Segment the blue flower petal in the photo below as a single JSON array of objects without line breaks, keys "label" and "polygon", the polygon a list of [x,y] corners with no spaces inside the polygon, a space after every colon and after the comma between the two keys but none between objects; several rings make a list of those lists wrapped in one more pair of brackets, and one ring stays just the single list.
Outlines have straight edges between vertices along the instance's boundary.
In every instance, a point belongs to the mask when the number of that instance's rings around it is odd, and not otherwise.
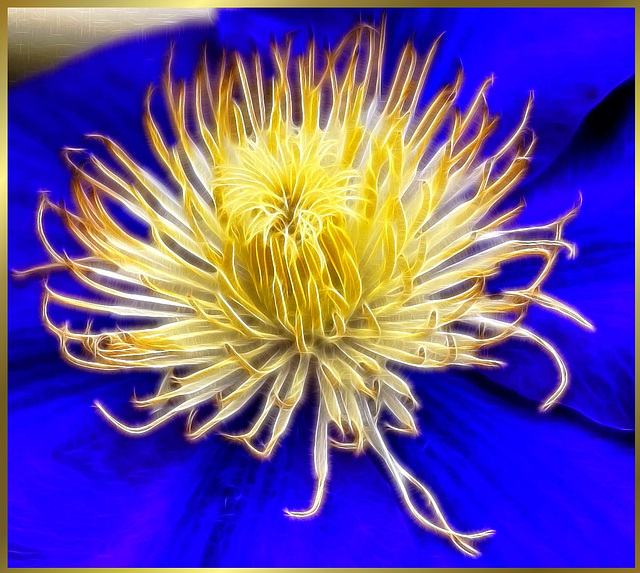
[{"label": "blue flower petal", "polygon": [[[508,134],[519,122],[529,91],[533,90],[536,98],[531,127],[540,137],[531,174],[540,172],[564,149],[581,120],[604,96],[634,72],[634,14],[632,9],[552,9],[544,8],[508,9],[431,8],[427,9],[387,9],[388,53],[386,68],[390,73],[400,51],[408,39],[413,37],[417,47],[425,53],[436,37],[445,32],[427,87],[429,93],[452,80],[460,63],[464,68],[466,79],[461,101],[468,99],[488,75],[495,74],[495,84],[489,94],[489,105],[492,112],[502,115],[497,136]],[[222,44],[245,52],[250,43],[266,53],[271,36],[281,41],[287,33],[294,32],[294,49],[303,50],[310,28],[319,41],[333,44],[358,21],[380,22],[382,11],[369,9],[259,9],[255,10],[219,10],[217,30]]]},{"label": "blue flower petal", "polygon": [[[451,374],[413,374],[412,379],[423,407],[418,414],[422,437],[391,439],[392,449],[433,491],[452,524],[465,531],[495,528],[497,535],[480,545],[482,556],[474,560],[459,554],[448,541],[418,527],[403,508],[383,466],[370,456],[357,457],[343,453],[331,453],[331,478],[326,502],[317,518],[301,521],[289,520],[281,514],[281,507],[305,507],[313,485],[308,477],[310,433],[305,430],[314,421],[308,412],[300,414],[292,436],[288,437],[272,464],[278,468],[261,467],[256,482],[247,495],[247,504],[225,551],[220,555],[214,538],[204,550],[202,565],[258,567],[599,567],[632,566],[634,559],[634,462],[633,435],[595,426],[565,409],[546,416],[537,413],[535,405],[477,375],[475,379]],[[208,561],[209,551],[215,551],[220,561]],[[174,547],[170,553],[177,555],[182,548]]]},{"label": "blue flower petal", "polygon": [[179,514],[189,510],[189,521],[195,520],[201,509],[189,507],[187,497],[207,473],[215,472],[217,482],[208,482],[208,495],[213,501],[207,509],[208,524],[224,519],[225,491],[229,489],[229,472],[242,467],[243,459],[230,462],[226,473],[215,460],[224,459],[224,451],[232,446],[217,441],[215,452],[208,443],[195,448],[184,441],[180,424],[163,429],[149,440],[135,440],[114,431],[91,405],[95,398],[124,414],[131,409],[127,402],[134,384],[140,389],[145,376],[107,379],[60,365],[56,350],[49,353],[30,353],[30,362],[38,361],[41,367],[11,365],[12,382],[19,384],[39,371],[49,371],[48,376],[30,382],[30,392],[13,392],[9,420],[9,562],[11,566],[126,566],[165,565],[161,557],[166,545],[173,541],[166,536],[178,523]]},{"label": "blue flower petal", "polygon": [[[95,396],[124,410],[122,396],[133,377],[122,377],[102,389],[40,403],[35,396],[30,405],[10,409],[9,540],[11,566],[209,566],[282,567],[291,566],[568,567],[632,567],[634,556],[634,454],[632,436],[595,426],[565,410],[539,416],[533,404],[484,379],[442,374],[412,376],[423,407],[418,414],[422,437],[390,439],[394,451],[435,493],[451,522],[460,529],[495,528],[498,534],[481,544],[482,556],[475,561],[461,555],[447,541],[417,526],[403,509],[382,465],[372,457],[333,453],[331,477],[326,503],[316,518],[300,521],[285,518],[282,509],[306,507],[312,488],[309,451],[313,418],[309,407],[299,415],[296,424],[271,463],[254,460],[241,448],[216,436],[193,446],[183,443],[178,422],[148,437],[133,439],[116,433],[86,404]],[[68,368],[57,368],[62,379],[82,377]]]},{"label": "blue flower petal", "polygon": [[[595,325],[596,333],[568,324],[566,319],[547,312],[532,312],[526,322],[555,345],[567,361],[572,382],[563,402],[600,423],[623,429],[634,427],[634,209],[635,176],[634,171],[634,82],[632,78],[617,88],[590,113],[581,126],[571,144],[546,172],[523,188],[519,194],[526,199],[527,206],[520,221],[523,225],[544,223],[569,210],[581,194],[583,201],[579,213],[567,228],[567,238],[578,246],[578,257],[573,260],[560,260],[544,289],[577,309]],[[508,361],[509,367],[491,373],[491,377],[531,398],[541,400],[549,393],[557,376],[553,364],[539,351],[527,344],[511,344],[496,352]],[[505,284],[531,274],[523,264],[505,271],[495,284]]]}]

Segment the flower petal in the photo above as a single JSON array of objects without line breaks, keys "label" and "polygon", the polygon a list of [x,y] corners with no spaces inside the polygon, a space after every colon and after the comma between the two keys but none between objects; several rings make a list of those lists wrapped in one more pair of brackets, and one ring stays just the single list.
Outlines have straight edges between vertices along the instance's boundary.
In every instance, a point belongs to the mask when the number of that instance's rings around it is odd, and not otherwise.
[{"label": "flower petal", "polygon": [[[427,9],[387,9],[388,51],[387,70],[391,70],[405,42],[413,37],[418,48],[425,53],[436,38],[445,31],[428,85],[431,91],[452,80],[459,64],[464,67],[466,78],[462,100],[469,98],[487,77],[494,73],[495,84],[489,95],[490,110],[501,115],[499,133],[506,135],[518,124],[529,93],[533,89],[536,100],[531,126],[540,137],[531,174],[538,173],[564,149],[581,120],[605,95],[634,72],[634,21],[632,9],[554,9],[542,8],[510,9],[431,8]],[[223,45],[244,51],[248,49],[246,35],[238,30],[251,30],[251,41],[259,51],[266,53],[271,36],[281,41],[286,33],[294,32],[294,49],[303,50],[310,27],[318,41],[334,43],[357,21],[380,22],[381,9],[281,9],[219,10],[217,32]]]},{"label": "flower petal", "polygon": [[[600,423],[623,429],[634,427],[634,144],[634,80],[630,79],[615,90],[593,110],[581,125],[570,145],[546,172],[523,188],[520,193],[528,203],[520,221],[525,224],[545,222],[570,209],[582,193],[581,210],[567,228],[567,238],[578,246],[578,257],[574,260],[560,260],[545,287],[546,291],[577,309],[594,324],[596,331],[590,332],[567,323],[566,319],[547,312],[531,312],[526,322],[556,346],[567,362],[571,378],[571,385],[562,402]],[[491,378],[537,400],[541,400],[550,392],[552,383],[557,377],[552,362],[526,344],[514,344],[497,351],[510,365],[503,370],[491,372]],[[499,286],[531,274],[524,264],[517,268],[507,269],[494,283]]]},{"label": "flower petal", "polygon": [[[634,452],[632,435],[596,426],[564,408],[548,415],[537,414],[536,405],[480,376],[445,374],[411,374],[423,407],[419,412],[420,437],[391,439],[392,449],[432,490],[452,524],[463,531],[496,530],[496,536],[479,544],[482,555],[475,561],[451,549],[449,541],[419,528],[405,512],[382,464],[369,455],[357,457],[343,453],[331,453],[331,474],[326,502],[318,516],[301,522],[280,517],[280,507],[305,504],[312,488],[311,480],[303,476],[310,464],[306,451],[311,437],[303,428],[313,423],[311,417],[302,413],[293,432],[274,461],[278,469],[261,468],[260,477],[247,495],[247,504],[228,546],[217,561],[202,561],[207,565],[257,567],[599,567],[632,566],[634,558]],[[213,538],[203,554],[217,545]],[[171,548],[174,555],[181,549]]]},{"label": "flower petal", "polygon": [[[309,451],[313,413],[304,411],[272,463],[255,461],[241,448],[215,437],[193,446],[183,445],[178,423],[142,439],[132,439],[114,432],[89,408],[80,407],[96,395],[94,391],[10,409],[9,546],[12,566],[222,566],[267,567],[306,566],[407,566],[608,567],[631,566],[634,558],[634,456],[632,435],[597,427],[564,408],[545,416],[536,413],[535,405],[481,377],[447,374],[411,375],[423,407],[419,414],[422,437],[391,439],[393,448],[406,465],[430,487],[453,524],[464,531],[492,527],[498,533],[479,547],[484,554],[474,562],[456,552],[448,541],[418,527],[403,510],[382,466],[370,457],[333,453],[331,479],[326,503],[317,517],[301,521],[285,518],[282,508],[304,506],[311,491]],[[101,399],[115,404],[132,377],[127,377],[98,393]],[[66,380],[81,375],[66,368],[59,375]]]},{"label": "flower petal", "polygon": [[[226,451],[233,448],[233,456],[241,453],[241,449],[220,440],[195,446],[186,443],[179,423],[160,431],[149,441],[132,439],[117,432],[90,406],[96,398],[130,416],[130,405],[126,403],[133,383],[139,389],[155,381],[155,376],[119,377],[106,384],[103,376],[90,375],[60,364],[54,344],[38,340],[43,351],[35,356],[32,349],[23,359],[14,358],[10,364],[12,387],[9,422],[9,565],[14,566],[124,566],[167,565],[162,556],[166,545],[173,543],[168,534],[180,525],[179,515],[187,515],[189,527],[205,509],[189,506],[189,498],[202,480],[209,478],[206,495],[210,502],[204,514],[208,525],[224,520],[231,483],[244,482],[242,458],[223,464],[229,469],[223,470],[219,462],[227,457]],[[191,563],[192,555],[181,553],[182,563]],[[194,548],[198,559],[201,545]]]}]

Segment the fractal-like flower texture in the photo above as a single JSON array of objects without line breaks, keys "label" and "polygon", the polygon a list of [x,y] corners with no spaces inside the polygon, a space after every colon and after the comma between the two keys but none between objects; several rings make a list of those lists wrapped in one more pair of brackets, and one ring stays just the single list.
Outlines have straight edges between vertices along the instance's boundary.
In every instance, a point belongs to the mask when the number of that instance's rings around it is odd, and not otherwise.
[{"label": "fractal-like flower texture", "polygon": [[[413,410],[418,404],[399,368],[501,367],[486,349],[510,338],[529,339],[557,363],[560,382],[542,406],[543,411],[558,401],[568,383],[568,370],[556,348],[523,324],[528,308],[535,303],[592,328],[575,310],[541,290],[561,252],[574,255],[574,247],[563,239],[563,228],[578,209],[538,226],[518,227],[515,222],[525,204],[500,209],[501,202],[521,180],[533,155],[534,137],[527,127],[532,98],[510,137],[486,150],[497,121],[487,110],[488,78],[462,112],[456,105],[462,72],[425,104],[424,87],[438,42],[423,56],[408,42],[391,74],[384,74],[385,23],[378,27],[360,24],[332,49],[321,52],[311,39],[304,55],[294,57],[290,42],[272,48],[271,74],[261,56],[224,55],[216,66],[204,62],[192,85],[174,82],[169,70],[163,86],[175,138],[171,143],[151,111],[151,89],[143,116],[151,146],[167,172],[160,179],[109,138],[95,135],[108,149],[110,160],[69,148],[65,154],[73,170],[74,210],[41,195],[37,229],[52,261],[36,270],[47,273],[68,269],[93,295],[66,294],[45,282],[42,317],[46,326],[59,338],[62,355],[74,365],[99,370],[152,369],[162,374],[157,393],[133,400],[135,405],[150,411],[148,423],[131,426],[112,415],[101,403],[95,404],[108,420],[128,434],[144,434],[178,416],[186,416],[186,437],[194,441],[216,431],[243,443],[253,454],[269,458],[291,424],[292,417],[306,398],[318,408],[312,454],[317,488],[308,509],[288,512],[293,517],[312,516],[322,504],[329,474],[330,448],[375,452],[385,464],[404,504],[419,523],[444,535],[465,553],[476,554],[474,542],[493,532],[462,533],[451,526],[428,488],[396,459],[386,443],[386,430],[417,434]],[[494,293],[487,282],[507,263],[532,256],[541,259],[539,270],[524,286]],[[116,318],[114,327],[77,329],[54,321],[49,308],[52,304]],[[86,253],[72,257],[56,249],[45,228],[45,213],[55,212]],[[243,434],[224,431],[225,421],[258,412]],[[145,232],[136,234],[124,216],[143,225]]]}]

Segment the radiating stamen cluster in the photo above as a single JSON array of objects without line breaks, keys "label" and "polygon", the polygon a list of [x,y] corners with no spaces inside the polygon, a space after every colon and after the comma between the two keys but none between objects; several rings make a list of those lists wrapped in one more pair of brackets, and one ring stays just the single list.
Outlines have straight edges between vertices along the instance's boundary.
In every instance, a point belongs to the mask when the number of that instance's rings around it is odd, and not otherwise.
[{"label": "radiating stamen cluster", "polygon": [[[287,513],[299,517],[313,515],[321,505],[329,471],[328,454],[330,447],[375,451],[385,463],[406,507],[422,525],[446,535],[464,552],[476,554],[472,542],[492,532],[463,534],[450,526],[429,490],[392,455],[383,436],[386,429],[416,434],[411,386],[394,371],[393,364],[430,370],[454,365],[494,367],[502,363],[485,355],[485,348],[516,336],[534,342],[556,360],[561,383],[542,406],[544,410],[557,401],[568,384],[567,368],[554,347],[522,324],[528,308],[534,302],[592,328],[576,311],[540,290],[562,250],[574,253],[562,230],[577,209],[548,224],[520,229],[513,223],[524,205],[500,212],[497,206],[521,179],[530,160],[534,141],[526,126],[532,100],[514,134],[489,157],[481,153],[497,122],[486,109],[487,79],[463,113],[455,107],[462,74],[425,105],[420,102],[435,46],[422,58],[408,42],[387,85],[383,81],[384,28],[359,25],[334,49],[320,56],[313,41],[304,55],[293,58],[290,43],[273,49],[274,77],[266,77],[259,55],[247,62],[237,55],[222,58],[220,68],[210,72],[205,62],[190,90],[167,75],[165,90],[176,139],[169,144],[151,113],[150,92],[144,118],[152,148],[166,169],[166,181],[140,166],[115,142],[97,135],[110,153],[109,161],[88,153],[78,162],[78,150],[66,150],[74,175],[75,211],[54,204],[43,194],[38,216],[38,232],[53,261],[39,270],[68,269],[94,296],[67,295],[45,284],[43,322],[59,339],[63,355],[73,364],[97,370],[156,369],[164,375],[156,394],[134,402],[152,412],[150,422],[140,426],[125,425],[98,404],[106,418],[127,433],[143,435],[180,414],[187,414],[187,437],[200,438],[259,401],[258,414],[245,433],[231,436],[260,456],[269,457],[289,426],[293,413],[306,395],[318,406],[313,455],[317,489],[309,510]],[[486,283],[505,263],[529,257],[541,257],[541,269],[527,286],[491,294]],[[50,318],[49,306],[54,302],[74,309],[116,317],[119,325],[99,331],[59,326]],[[55,211],[87,255],[72,258],[57,250],[46,237],[44,215]],[[123,210],[143,224],[149,236],[136,235],[120,216]],[[212,416],[198,415],[207,406],[216,405]]]}]

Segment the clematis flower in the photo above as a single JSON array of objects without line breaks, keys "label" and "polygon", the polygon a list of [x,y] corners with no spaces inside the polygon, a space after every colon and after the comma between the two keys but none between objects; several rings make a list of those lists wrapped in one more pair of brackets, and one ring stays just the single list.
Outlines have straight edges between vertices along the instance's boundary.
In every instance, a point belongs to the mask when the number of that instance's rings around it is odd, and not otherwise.
[{"label": "clematis flower", "polygon": [[[516,364],[516,387],[526,398],[502,389],[483,372],[467,374],[454,370],[439,374],[410,375],[424,405],[419,415],[424,434],[416,448],[394,439],[393,446],[437,490],[452,500],[458,523],[475,528],[472,518],[502,531],[508,541],[491,541],[479,563],[504,565],[625,564],[632,556],[632,452],[627,435],[619,429],[630,427],[629,401],[632,396],[629,314],[632,303],[632,218],[616,211],[632,198],[632,147],[628,133],[629,85],[624,53],[602,72],[588,97],[604,97],[591,111],[578,96],[562,113],[568,130],[553,130],[553,142],[541,147],[540,162],[547,170],[529,180],[523,190],[532,224],[556,214],[558,206],[576,196],[567,186],[588,174],[589,185],[582,187],[586,207],[590,197],[596,204],[587,234],[577,233],[574,240],[589,255],[589,238],[608,248],[617,247],[616,271],[603,280],[593,255],[581,269],[580,289],[559,281],[562,298],[583,311],[594,323],[617,336],[581,343],[580,359],[562,348],[570,370],[578,373],[573,406],[580,416],[565,408],[542,420],[526,397],[535,397],[555,375],[545,370],[545,357],[526,358],[531,350],[506,346],[507,362]],[[305,457],[300,447],[312,439],[289,439],[271,464],[284,464],[288,473],[268,473],[271,491],[241,495],[235,488],[263,469],[247,458],[235,468],[228,445],[214,440],[208,450],[181,447],[177,434],[164,430],[144,445],[105,434],[105,429],[84,418],[93,431],[80,433],[74,413],[88,392],[98,393],[100,402],[117,403],[123,380],[112,377],[108,384],[68,369],[62,381],[53,376],[30,387],[16,383],[16,360],[12,364],[10,450],[10,500],[15,499],[11,544],[14,557],[55,564],[249,564],[253,565],[378,564],[459,564],[458,558],[417,531],[410,520],[389,520],[395,509],[380,497],[380,486],[393,499],[393,493],[341,457],[334,473],[348,472],[346,478],[335,477],[325,510],[335,507],[324,526],[313,528],[305,521],[303,535],[287,520],[269,528],[271,505],[280,495],[302,493]],[[47,520],[42,500],[63,475],[73,490],[61,498],[87,519],[64,522],[64,514],[55,517],[68,542],[55,551],[47,551],[46,532],[29,536],[38,518]],[[223,12],[215,30],[220,44],[232,47],[241,38],[235,31],[262,20],[261,29],[300,28],[299,13]],[[21,112],[38,93],[38,85],[61,89],[89,63],[105,73],[114,54],[109,51],[13,90],[10,112],[13,118],[34,119]],[[544,22],[549,12],[473,12],[475,26],[480,14],[493,24],[504,17],[511,34],[515,24],[530,26],[534,15]],[[390,58],[395,56],[393,39],[409,36],[402,20],[416,16],[413,10],[389,13]],[[331,13],[331,26],[314,31],[330,40],[357,17],[356,12]],[[108,134],[146,155],[127,120],[120,128],[110,120]],[[563,12],[565,35],[568,24],[578,35],[598,12]],[[538,330],[552,332],[559,339],[581,336],[541,314]],[[456,13],[462,30],[469,12],[430,11],[417,13],[438,26]],[[12,336],[12,357],[36,347],[56,350],[41,339],[36,345]],[[597,358],[609,365],[595,376],[583,356],[592,343]],[[35,436],[55,436],[57,447],[45,447],[42,456],[33,451]],[[45,460],[49,471],[25,481],[14,477]],[[520,263],[493,284],[498,289],[529,269]],[[135,54],[159,47],[153,41],[110,49]],[[126,524],[117,539],[103,540],[102,534],[114,520]],[[195,48],[209,30],[194,30],[179,42]],[[18,292],[21,313],[33,302],[36,294],[25,289]],[[620,194],[617,200],[594,183],[615,180]],[[88,104],[90,128],[83,131],[101,131],[99,114]],[[506,118],[515,110],[513,91],[498,108]],[[625,11],[606,12],[620,30],[629,17]],[[311,412],[302,412],[295,431],[314,426]],[[415,42],[434,40],[438,33],[426,25]],[[598,288],[618,293],[617,306],[603,303],[607,297]],[[514,384],[507,368],[494,378],[502,385]],[[596,494],[603,482],[612,499],[603,505]],[[614,237],[602,220],[606,213],[617,221]],[[12,130],[12,150],[20,149],[22,131]],[[607,468],[607,473],[584,477],[593,464]],[[341,540],[357,532],[358,542],[346,549]],[[597,548],[582,539],[597,534],[602,543]],[[597,133],[600,122],[615,125],[609,133]],[[23,185],[27,175],[20,179],[11,174],[10,187]],[[605,43],[594,39],[591,49],[602,54]],[[225,541],[223,531],[233,522],[239,524]],[[116,94],[134,117],[135,110],[124,96]],[[29,248],[24,244],[21,259],[30,264]],[[489,48],[487,58],[499,77],[499,61],[492,62]],[[97,79],[86,69],[88,90]],[[174,545],[179,540],[193,552],[179,551]],[[266,40],[258,34],[254,38],[259,51]],[[12,267],[26,266],[16,263],[15,250],[10,248]],[[571,265],[565,266],[567,281],[573,280]],[[244,201],[239,190],[228,201]],[[215,44],[208,58],[221,57]],[[133,84],[140,93],[143,87],[139,76]],[[592,387],[602,394],[594,405]],[[594,155],[607,167],[602,175]],[[544,123],[535,128],[543,141]],[[510,71],[525,77],[526,67]],[[37,121],[37,135],[47,133]],[[21,215],[15,222],[29,228]],[[594,54],[583,46],[583,58]],[[545,45],[554,46],[552,32]],[[580,484],[569,479],[580,474]],[[232,472],[247,471],[245,478]],[[220,530],[211,523],[225,523]]]}]

